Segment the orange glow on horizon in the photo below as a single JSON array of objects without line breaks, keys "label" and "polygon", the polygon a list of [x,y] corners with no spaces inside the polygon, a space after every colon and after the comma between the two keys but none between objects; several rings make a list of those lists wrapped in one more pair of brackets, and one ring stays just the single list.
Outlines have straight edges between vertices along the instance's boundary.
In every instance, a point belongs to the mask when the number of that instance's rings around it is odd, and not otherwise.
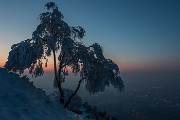
[{"label": "orange glow on horizon", "polygon": [[135,71],[133,72],[144,71],[155,71],[170,70],[178,70],[180,68],[180,64],[179,64],[175,62],[159,61],[136,61],[124,60],[120,60],[122,61],[118,61],[118,65],[120,69],[120,73],[121,71],[124,72],[131,72]]},{"label": "orange glow on horizon", "polygon": [[[44,66],[44,62],[43,65],[44,71],[49,72],[55,71],[54,70],[54,66],[53,59],[51,57],[48,59],[48,63],[47,67]],[[9,55],[5,55],[1,57],[0,60],[0,67],[3,67],[5,64],[7,60],[7,56]],[[66,69],[70,70],[70,68],[68,68]],[[57,67],[58,69],[58,66]]]},{"label": "orange glow on horizon", "polygon": [[[175,63],[177,62],[173,62],[157,61],[156,62],[150,61],[135,61],[122,59],[118,61],[116,59],[116,62],[118,65],[120,69],[120,72],[127,72],[136,71],[134,72],[139,71],[146,71],[161,70],[176,69],[180,68],[180,64]],[[45,68],[44,66],[44,71],[49,72],[53,72],[54,70],[54,65],[52,57],[50,57],[48,62],[48,66]],[[7,55],[3,55],[2,57],[1,55],[0,62],[0,67],[3,67],[5,63],[7,60]],[[72,69],[68,68],[69,71],[72,71],[70,70]],[[57,67],[58,69],[58,66]]]},{"label": "orange glow on horizon", "polygon": [[0,67],[3,67],[4,66],[6,61],[7,61],[7,56],[3,55],[4,56],[0,57]]}]

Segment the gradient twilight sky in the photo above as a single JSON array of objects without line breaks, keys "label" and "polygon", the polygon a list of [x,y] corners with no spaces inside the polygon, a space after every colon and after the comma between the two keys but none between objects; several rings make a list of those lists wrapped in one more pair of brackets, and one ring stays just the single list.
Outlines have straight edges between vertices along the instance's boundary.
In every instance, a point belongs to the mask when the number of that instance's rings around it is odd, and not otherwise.
[{"label": "gradient twilight sky", "polygon": [[[51,0],[52,1],[56,2],[59,8],[64,15],[66,22],[73,26],[82,26],[86,31],[86,36],[84,39],[84,44],[89,45],[95,42],[99,43],[104,47],[105,56],[117,62],[121,70],[144,70],[179,69],[180,67],[180,0]],[[3,66],[7,58],[11,45],[31,37],[32,32],[33,32],[38,24],[38,20],[37,19],[39,14],[45,11],[44,4],[49,1],[49,0],[0,0],[0,16],[1,14],[0,23],[0,66]]]}]

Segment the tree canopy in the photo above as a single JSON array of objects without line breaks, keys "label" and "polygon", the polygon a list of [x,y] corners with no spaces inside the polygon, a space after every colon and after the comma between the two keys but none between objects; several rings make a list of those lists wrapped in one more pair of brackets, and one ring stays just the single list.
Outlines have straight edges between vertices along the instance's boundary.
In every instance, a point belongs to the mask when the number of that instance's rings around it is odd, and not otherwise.
[{"label": "tree canopy", "polygon": [[[19,70],[19,73],[23,73],[25,69],[28,69],[30,74],[36,75],[35,77],[43,75],[44,72],[43,67],[43,58],[45,61],[45,67],[47,67],[48,61],[48,57],[53,54],[54,61],[54,65],[55,81],[56,82],[62,97],[64,99],[63,91],[61,85],[65,79],[69,72],[66,67],[71,67],[73,73],[77,74],[78,72],[80,75],[80,83],[85,80],[86,82],[85,86],[88,91],[92,94],[104,91],[106,87],[110,85],[110,84],[116,88],[121,91],[124,87],[123,82],[121,79],[119,69],[117,64],[110,59],[106,59],[103,53],[102,47],[98,43],[94,43],[89,46],[83,44],[82,40],[85,35],[85,31],[82,27],[78,26],[76,27],[68,25],[64,20],[64,16],[59,10],[57,6],[54,2],[48,2],[45,6],[48,12],[41,13],[39,16],[39,20],[40,22],[36,29],[32,34],[32,38],[28,39],[16,44],[12,45],[11,50],[9,53],[8,60],[5,65],[6,68],[15,72]],[[58,65],[56,60],[58,58]],[[55,56],[58,54],[58,57]]]}]

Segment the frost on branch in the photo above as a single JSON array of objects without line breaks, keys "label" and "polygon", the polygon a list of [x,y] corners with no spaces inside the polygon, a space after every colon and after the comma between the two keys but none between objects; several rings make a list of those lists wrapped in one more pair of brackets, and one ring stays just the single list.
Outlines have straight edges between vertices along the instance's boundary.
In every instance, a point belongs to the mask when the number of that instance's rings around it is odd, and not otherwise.
[{"label": "frost on branch", "polygon": [[[72,68],[72,72],[76,74],[80,72],[81,78],[79,79],[85,79],[86,83],[85,88],[92,94],[104,91],[107,86],[111,85],[118,89],[119,91],[123,90],[124,86],[123,82],[121,79],[119,69],[116,63],[115,63],[111,60],[104,57],[102,48],[98,43],[94,43],[92,46],[86,47],[83,43],[79,42],[76,42],[71,39],[67,39],[67,40],[63,42],[61,49],[61,53],[65,53],[60,55],[58,60],[62,66],[67,66],[71,68]],[[65,77],[69,74],[66,74],[69,72],[64,69],[62,69],[61,74],[64,81]]]},{"label": "frost on branch", "polygon": [[56,4],[53,2],[49,2],[45,4],[45,6],[48,10],[57,8]]},{"label": "frost on branch", "polygon": [[[25,69],[28,69],[30,74],[37,76],[35,77],[40,76],[44,74],[43,67],[45,65],[46,68],[48,61],[47,57],[53,55],[54,65],[54,72],[55,82],[59,90],[61,96],[60,99],[61,103],[64,103],[64,94],[61,85],[65,80],[65,77],[69,75],[69,72],[67,68],[71,68],[74,74],[80,73],[80,78],[78,86],[73,95],[77,93],[82,81],[85,80],[86,82],[85,88],[92,94],[99,92],[104,91],[107,86],[111,85],[119,90],[123,90],[124,86],[120,76],[119,69],[116,63],[111,60],[104,57],[102,48],[99,44],[95,43],[90,46],[85,46],[81,40],[82,40],[85,35],[85,31],[82,27],[78,26],[76,27],[67,25],[69,24],[64,21],[64,16],[59,10],[57,6],[54,2],[48,2],[45,6],[48,12],[40,13],[39,18],[40,23],[32,34],[32,38],[13,45],[9,53],[8,60],[5,65],[6,68],[13,71],[23,73]],[[44,58],[46,62],[43,64]],[[58,56],[58,63],[56,61]],[[67,106],[69,102],[65,105]]]},{"label": "frost on branch", "polygon": [[23,73],[26,68],[28,68],[30,73],[32,73],[36,76],[41,75],[43,74],[42,63],[37,61],[42,58],[42,46],[38,46],[38,44],[34,44],[31,39],[26,39],[28,40],[23,41],[20,43],[19,43],[12,45],[11,50],[9,53],[8,60],[5,65],[5,69],[6,68],[15,72],[19,71],[19,73]]},{"label": "frost on branch", "polygon": [[120,91],[123,90],[124,86],[122,79],[121,80],[119,69],[116,63],[109,59],[106,59],[103,55],[102,47],[98,44],[96,43],[91,46],[92,48],[87,52],[86,53],[86,57],[81,57],[83,58],[82,61],[83,64],[82,73],[81,75],[86,78],[86,84],[85,86],[89,93],[93,94],[95,93],[104,91],[106,87],[110,85],[110,84],[116,88]]}]

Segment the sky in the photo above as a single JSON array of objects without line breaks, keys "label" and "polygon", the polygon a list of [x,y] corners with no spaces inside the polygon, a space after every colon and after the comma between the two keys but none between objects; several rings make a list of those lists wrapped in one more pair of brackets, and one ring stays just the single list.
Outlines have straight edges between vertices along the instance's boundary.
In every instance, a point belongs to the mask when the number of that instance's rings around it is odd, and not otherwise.
[{"label": "sky", "polygon": [[[180,68],[180,0],[51,0],[57,4],[61,12],[64,14],[65,20],[69,25],[83,27],[86,31],[86,35],[83,40],[86,45],[90,45],[94,43],[99,43],[103,48],[105,56],[113,60],[118,64],[121,71],[140,70],[179,70]],[[31,38],[32,33],[36,28],[39,23],[38,16],[40,13],[45,12],[44,5],[49,0],[1,0],[0,7],[0,16],[1,14],[0,23],[0,68],[4,65],[7,60],[8,54],[12,45],[28,38]]]}]

